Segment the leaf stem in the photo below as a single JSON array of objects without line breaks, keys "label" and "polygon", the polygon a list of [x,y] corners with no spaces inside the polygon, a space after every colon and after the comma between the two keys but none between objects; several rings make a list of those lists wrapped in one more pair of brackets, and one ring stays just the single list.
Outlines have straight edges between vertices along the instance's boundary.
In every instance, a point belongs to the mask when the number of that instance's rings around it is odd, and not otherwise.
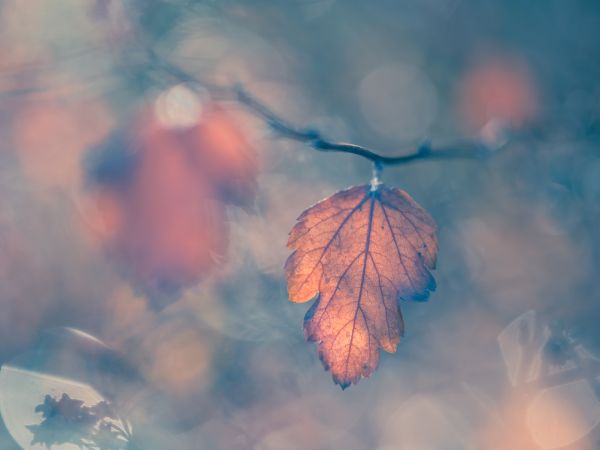
[{"label": "leaf stem", "polygon": [[371,192],[376,192],[379,187],[382,183],[380,178],[384,167],[380,162],[376,161],[373,164],[373,174],[370,183]]}]

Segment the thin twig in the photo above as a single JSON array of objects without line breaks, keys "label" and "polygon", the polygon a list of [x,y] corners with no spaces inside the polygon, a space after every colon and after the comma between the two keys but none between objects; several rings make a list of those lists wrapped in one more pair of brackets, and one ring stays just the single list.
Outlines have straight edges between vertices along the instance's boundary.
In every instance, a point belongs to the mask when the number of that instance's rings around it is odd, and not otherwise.
[{"label": "thin twig", "polygon": [[381,169],[385,166],[399,165],[422,161],[431,160],[469,159],[478,160],[484,159],[506,144],[505,140],[497,145],[491,145],[483,140],[472,140],[459,145],[448,147],[432,147],[430,140],[424,140],[408,152],[398,156],[384,156],[374,150],[363,146],[347,143],[330,141],[319,131],[313,128],[302,128],[294,125],[282,118],[241,86],[237,85],[232,88],[228,87],[209,85],[198,80],[180,68],[160,58],[157,54],[150,50],[149,55],[152,62],[157,65],[159,69],[182,82],[196,84],[212,92],[229,97],[233,94],[235,100],[246,107],[254,114],[264,120],[273,131],[282,137],[293,140],[306,143],[314,149],[323,152],[337,152],[353,154],[365,158]]},{"label": "thin twig", "polygon": [[324,152],[340,152],[354,154],[369,160],[380,166],[399,165],[419,161],[435,159],[482,159],[492,154],[494,150],[482,142],[470,142],[458,147],[432,148],[430,141],[424,141],[410,153],[398,156],[384,156],[371,149],[354,144],[328,141],[319,131],[312,128],[298,128],[280,117],[240,86],[235,86],[236,99],[248,108],[255,114],[265,120],[272,130],[281,136],[290,139],[306,143],[316,150]]}]

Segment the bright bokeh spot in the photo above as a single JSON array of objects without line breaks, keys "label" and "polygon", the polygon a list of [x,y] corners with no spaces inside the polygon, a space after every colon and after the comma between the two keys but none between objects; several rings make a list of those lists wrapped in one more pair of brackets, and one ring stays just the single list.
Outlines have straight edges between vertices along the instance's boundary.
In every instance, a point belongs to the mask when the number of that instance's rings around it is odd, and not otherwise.
[{"label": "bright bokeh spot", "polygon": [[176,395],[183,395],[195,392],[205,387],[210,378],[212,351],[208,341],[202,334],[190,327],[172,322],[165,324],[154,330],[155,334],[145,342],[145,350],[149,356],[145,369],[145,373],[148,379],[161,389]]},{"label": "bright bokeh spot", "polygon": [[[519,127],[535,118],[538,110],[538,96],[535,81],[525,61],[513,56],[498,56],[487,58],[477,63],[467,71],[460,83],[459,90],[459,105],[460,113],[468,128],[479,130],[483,128],[492,121],[497,125],[500,121],[512,127]],[[485,133],[497,132],[488,126]]]},{"label": "bright bokeh spot", "polygon": [[527,411],[527,424],[535,442],[544,450],[557,449],[573,443],[588,435],[600,422],[600,403],[590,385],[585,379],[572,382],[541,391],[532,402]]},{"label": "bright bokeh spot", "polygon": [[160,95],[155,102],[155,112],[158,123],[166,128],[188,128],[197,124],[201,117],[202,111],[202,101],[200,95],[190,88],[183,84],[179,84],[172,87],[167,90]]},{"label": "bright bokeh spot", "polygon": [[372,128],[386,137],[401,141],[419,139],[426,135],[435,118],[437,110],[437,97],[435,89],[427,77],[418,67],[405,63],[383,65],[369,73],[361,82],[358,89],[358,96],[363,114],[367,122]]}]

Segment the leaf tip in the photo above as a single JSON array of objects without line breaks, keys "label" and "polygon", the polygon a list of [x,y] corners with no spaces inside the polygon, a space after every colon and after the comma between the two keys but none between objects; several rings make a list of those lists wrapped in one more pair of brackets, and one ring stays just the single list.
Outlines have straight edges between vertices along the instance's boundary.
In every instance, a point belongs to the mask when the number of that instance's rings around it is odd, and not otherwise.
[{"label": "leaf tip", "polygon": [[357,382],[359,380],[353,380],[346,377],[342,377],[335,374],[332,374],[332,378],[334,383],[339,386],[343,390],[345,390],[352,385],[352,384]]}]

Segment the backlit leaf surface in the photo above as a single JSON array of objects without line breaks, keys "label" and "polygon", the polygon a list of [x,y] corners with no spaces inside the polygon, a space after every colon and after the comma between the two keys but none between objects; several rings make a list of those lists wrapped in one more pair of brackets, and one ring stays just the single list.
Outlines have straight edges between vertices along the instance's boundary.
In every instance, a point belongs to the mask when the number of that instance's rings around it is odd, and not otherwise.
[{"label": "backlit leaf surface", "polygon": [[404,327],[398,299],[425,300],[436,285],[429,269],[434,269],[437,251],[436,227],[430,215],[404,191],[380,185],[374,190],[368,184],[343,190],[318,203],[304,212],[290,233],[288,245],[293,251],[286,263],[289,299],[294,302],[305,302],[318,297],[305,316],[304,327],[307,340],[317,342],[320,357],[326,368],[331,370],[334,381],[344,388],[371,374],[377,367],[380,347],[389,353],[395,351]]}]

